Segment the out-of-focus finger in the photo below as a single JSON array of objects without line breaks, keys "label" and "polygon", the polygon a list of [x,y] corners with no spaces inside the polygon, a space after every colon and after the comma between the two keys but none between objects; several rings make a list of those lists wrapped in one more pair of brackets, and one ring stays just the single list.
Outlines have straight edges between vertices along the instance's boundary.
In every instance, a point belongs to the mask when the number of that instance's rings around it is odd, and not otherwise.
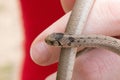
[{"label": "out-of-focus finger", "polygon": [[52,74],[45,79],[46,80],[56,80],[56,72]]},{"label": "out-of-focus finger", "polygon": [[65,12],[69,12],[72,8],[74,4],[75,0],[61,0],[61,4],[63,9]]}]

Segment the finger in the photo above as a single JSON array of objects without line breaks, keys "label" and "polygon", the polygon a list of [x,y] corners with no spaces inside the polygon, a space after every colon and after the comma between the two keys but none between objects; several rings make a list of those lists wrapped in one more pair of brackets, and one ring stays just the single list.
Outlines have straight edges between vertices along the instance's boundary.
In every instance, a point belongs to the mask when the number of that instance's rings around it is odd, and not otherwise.
[{"label": "finger", "polygon": [[56,72],[52,74],[45,79],[46,80],[56,80],[56,75],[57,73]]},{"label": "finger", "polygon": [[75,0],[61,0],[61,4],[63,9],[65,12],[69,12],[72,8],[74,4]]},{"label": "finger", "polygon": [[73,77],[73,79],[71,80],[119,80],[120,78],[119,73],[120,75],[120,56],[118,56],[118,55],[106,50],[100,49],[97,49],[93,50],[87,53],[88,54],[84,54],[80,56],[78,57],[80,58],[77,58],[74,66]]},{"label": "finger", "polygon": [[[111,36],[115,36],[120,35],[120,29],[119,25],[120,27],[119,21],[120,23],[120,8],[119,10],[120,5],[120,1],[116,0],[112,1],[114,0],[96,0],[96,3],[95,3],[93,8],[88,18],[88,20],[86,24],[85,28],[83,32],[85,34],[94,34],[92,33],[99,34],[103,34]],[[60,51],[60,49],[58,48],[52,47],[45,44],[44,40],[47,35],[54,32],[64,32],[67,22],[69,18],[70,13],[68,13],[60,19],[39,35],[34,41],[31,47],[31,56],[32,58],[37,64],[42,65],[49,65],[55,63],[58,59]]]},{"label": "finger", "polygon": [[[55,47],[48,46],[44,41],[45,37],[49,34],[53,33],[54,32],[64,32],[65,28],[65,26],[67,23],[70,13],[67,14],[53,24],[40,34],[34,41],[31,46],[30,53],[31,53],[31,57],[35,63],[39,64],[45,66],[43,65],[48,65],[52,63],[50,62],[57,62],[59,55],[60,49]],[[54,53],[53,51],[54,49]]]}]

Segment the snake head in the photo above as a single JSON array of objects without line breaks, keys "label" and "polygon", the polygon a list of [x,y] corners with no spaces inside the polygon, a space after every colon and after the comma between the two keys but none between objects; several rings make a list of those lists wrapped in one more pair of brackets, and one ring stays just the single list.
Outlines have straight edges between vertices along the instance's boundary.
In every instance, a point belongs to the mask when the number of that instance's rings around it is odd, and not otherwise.
[{"label": "snake head", "polygon": [[62,39],[64,34],[62,33],[53,33],[49,35],[45,38],[45,42],[49,45],[56,46],[61,46],[61,44],[59,40],[61,40]]}]

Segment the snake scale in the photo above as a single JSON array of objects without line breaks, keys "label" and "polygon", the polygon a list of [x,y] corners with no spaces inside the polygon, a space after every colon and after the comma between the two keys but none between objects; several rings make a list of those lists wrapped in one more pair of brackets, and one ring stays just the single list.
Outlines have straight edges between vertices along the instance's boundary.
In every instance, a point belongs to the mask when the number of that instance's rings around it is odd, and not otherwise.
[{"label": "snake scale", "polygon": [[49,35],[48,35],[45,40],[46,43],[53,46],[66,47],[82,47],[80,46],[85,47],[92,47],[103,48],[119,54],[120,54],[120,40],[109,36],[101,35],[92,34],[90,35],[82,35],[84,34],[80,35],[69,35],[61,33],[54,33]]}]

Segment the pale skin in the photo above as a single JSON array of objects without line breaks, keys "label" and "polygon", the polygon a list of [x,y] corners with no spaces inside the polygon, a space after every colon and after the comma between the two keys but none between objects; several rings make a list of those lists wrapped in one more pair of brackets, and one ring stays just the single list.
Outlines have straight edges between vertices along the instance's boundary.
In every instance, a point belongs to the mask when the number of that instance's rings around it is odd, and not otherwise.
[{"label": "pale skin", "polygon": [[[112,52],[106,50],[100,49],[94,49],[94,50],[87,52],[87,53],[80,56],[76,59],[75,66],[73,73],[73,79],[71,80],[120,80],[120,56]],[[83,32],[85,34],[91,34],[95,33],[98,34],[102,34],[110,36],[118,36],[119,39],[120,31],[120,9],[120,0],[96,0],[96,1],[90,14],[88,19],[87,23]],[[31,56],[34,62],[40,65],[45,66],[52,64],[58,61],[60,50],[60,48],[57,48],[49,46],[44,42],[45,37],[49,34],[55,32],[64,32],[66,25],[70,14],[69,10],[70,11],[73,5],[74,0],[61,0],[62,6],[66,13],[66,15],[62,17],[62,18],[58,20],[50,26],[37,37],[34,41],[31,46]],[[56,73],[54,73],[45,79],[48,80],[56,80]],[[54,48],[54,53],[52,52],[53,50]]]}]

